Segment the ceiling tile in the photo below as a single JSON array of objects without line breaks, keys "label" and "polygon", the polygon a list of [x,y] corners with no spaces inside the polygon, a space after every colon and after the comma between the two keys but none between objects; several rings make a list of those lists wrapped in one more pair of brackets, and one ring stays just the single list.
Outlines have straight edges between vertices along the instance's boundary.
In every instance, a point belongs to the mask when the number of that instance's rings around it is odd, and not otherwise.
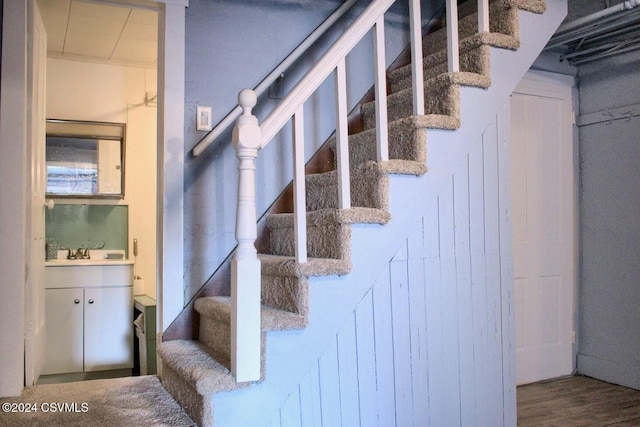
[{"label": "ceiling tile", "polygon": [[152,66],[156,63],[157,53],[158,14],[154,10],[129,8],[123,6],[102,4],[93,1],[71,0],[37,0],[48,34],[48,52],[69,55],[80,61],[85,55],[88,60],[109,62],[112,58],[119,63],[143,64]]},{"label": "ceiling tile", "polygon": [[129,18],[128,22],[143,24],[150,25],[157,27],[158,23],[158,16],[157,12],[148,10],[140,9],[132,9]]},{"label": "ceiling tile", "polygon": [[114,5],[105,5],[96,3],[73,0],[71,6],[71,15],[75,15],[107,20],[122,21],[126,20],[131,10],[130,8],[122,7]]},{"label": "ceiling tile", "polygon": [[79,55],[86,56],[90,58],[101,59],[109,59],[114,49],[114,47],[117,41],[117,37],[111,36],[93,36],[89,41],[83,34],[68,34],[65,46],[65,54]]},{"label": "ceiling tile", "polygon": [[113,60],[134,62],[144,64],[155,64],[157,57],[157,44],[155,41],[135,40],[122,40],[116,48],[112,56]]},{"label": "ceiling tile", "polygon": [[128,22],[121,35],[121,39],[131,39],[140,40],[155,41],[157,38],[157,27],[149,25],[144,24],[132,23]]},{"label": "ceiling tile", "polygon": [[68,33],[82,33],[86,35],[97,34],[111,36],[119,36],[126,22],[126,19],[118,20],[111,20],[72,14],[69,19],[68,28]]}]

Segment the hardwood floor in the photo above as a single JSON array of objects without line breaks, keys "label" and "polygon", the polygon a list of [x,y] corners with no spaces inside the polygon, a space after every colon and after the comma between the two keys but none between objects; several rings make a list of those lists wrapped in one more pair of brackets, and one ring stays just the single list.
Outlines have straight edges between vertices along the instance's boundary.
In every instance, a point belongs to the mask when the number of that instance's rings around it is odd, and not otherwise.
[{"label": "hardwood floor", "polygon": [[640,391],[607,383],[583,376],[573,377],[521,386],[517,388],[517,398],[518,426],[596,427],[613,426],[640,426]]}]

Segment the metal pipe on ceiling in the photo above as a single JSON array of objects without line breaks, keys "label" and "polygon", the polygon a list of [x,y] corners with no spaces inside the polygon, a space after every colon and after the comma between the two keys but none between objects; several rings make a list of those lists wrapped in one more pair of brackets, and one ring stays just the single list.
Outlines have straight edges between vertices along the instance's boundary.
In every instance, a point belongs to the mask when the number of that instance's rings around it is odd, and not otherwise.
[{"label": "metal pipe on ceiling", "polygon": [[575,20],[560,25],[556,33],[558,35],[586,25],[591,24],[616,14],[621,14],[636,7],[640,6],[640,0],[627,0],[619,4]]}]

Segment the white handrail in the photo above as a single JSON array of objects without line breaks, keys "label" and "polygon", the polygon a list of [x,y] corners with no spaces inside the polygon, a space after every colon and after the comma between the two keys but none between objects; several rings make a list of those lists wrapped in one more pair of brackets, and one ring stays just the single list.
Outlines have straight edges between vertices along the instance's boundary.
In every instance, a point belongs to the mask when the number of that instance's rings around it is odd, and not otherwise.
[{"label": "white handrail", "polygon": [[[245,193],[249,189],[255,192],[254,162],[256,151],[266,146],[289,121],[293,121],[293,165],[295,260],[299,263],[307,262],[306,204],[304,162],[304,104],[314,93],[330,74],[334,73],[336,108],[336,131],[338,182],[338,208],[345,209],[350,207],[350,187],[347,124],[346,75],[345,58],[367,33],[373,31],[374,49],[374,81],[375,85],[377,152],[378,161],[388,161],[389,144],[388,139],[385,44],[384,35],[384,14],[397,0],[374,0],[354,22],[351,26],[326,52],[307,75],[303,77],[287,96],[266,118],[260,126],[256,117],[248,117],[256,99],[251,90],[241,92],[239,100],[245,111],[234,129],[234,143],[238,150],[238,157],[241,161],[239,180],[239,195],[236,234],[239,245],[232,267],[232,308],[236,321],[232,321],[232,336],[235,343],[245,343],[246,348],[253,348],[256,353],[249,357],[232,352],[232,369],[238,381],[240,371],[252,373],[242,377],[244,381],[257,380],[260,374],[255,367],[259,365],[260,353],[255,341],[259,342],[259,309],[253,308],[254,312],[247,312],[246,301],[254,303],[261,295],[260,264],[256,257],[253,237],[255,233],[255,195]],[[421,16],[419,0],[410,0],[410,26],[413,61],[420,65],[412,67],[412,88],[414,92],[414,114],[424,114],[424,101],[423,97],[421,31],[416,30]],[[447,0],[448,52],[449,71],[459,71],[457,5],[455,0]],[[478,0],[479,16],[488,17],[488,0]],[[244,331],[238,326],[239,319],[244,317],[251,320],[250,330]],[[241,351],[239,345],[231,351]],[[479,32],[485,24],[479,23]],[[253,209],[253,213],[246,213],[249,208]],[[252,224],[239,224],[248,221]]]},{"label": "white handrail", "polygon": [[263,121],[261,125],[262,135],[262,148],[264,148],[291,118],[296,110],[308,99],[336,67],[341,59],[346,56],[373,26],[380,16],[382,16],[396,0],[377,0],[370,4],[360,16],[321,58],[313,68],[292,90],[282,103],[271,112]]},{"label": "white handrail", "polygon": [[[319,38],[359,0],[347,0],[338,8],[321,24],[299,45],[267,76],[253,89],[257,97],[261,96],[285,71],[303,55],[304,55],[309,47]],[[236,119],[240,116],[242,109],[240,105],[237,105],[192,149],[192,156],[197,157],[213,142],[234,123]]]}]

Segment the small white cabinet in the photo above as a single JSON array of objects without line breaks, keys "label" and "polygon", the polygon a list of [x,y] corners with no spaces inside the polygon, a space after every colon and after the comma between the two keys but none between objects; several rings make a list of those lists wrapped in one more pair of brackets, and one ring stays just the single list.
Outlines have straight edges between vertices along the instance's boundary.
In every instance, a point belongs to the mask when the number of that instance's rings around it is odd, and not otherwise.
[{"label": "small white cabinet", "polygon": [[61,266],[46,266],[46,342],[45,365],[42,374],[55,374],[133,368],[133,311],[132,268],[131,264],[105,265],[67,265]]}]

